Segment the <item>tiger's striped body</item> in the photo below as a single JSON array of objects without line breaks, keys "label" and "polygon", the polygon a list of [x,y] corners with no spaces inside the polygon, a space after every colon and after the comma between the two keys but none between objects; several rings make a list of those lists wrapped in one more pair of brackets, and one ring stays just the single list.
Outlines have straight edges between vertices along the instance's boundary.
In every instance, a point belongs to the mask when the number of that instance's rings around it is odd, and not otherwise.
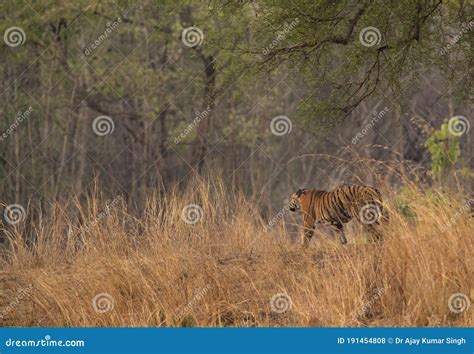
[{"label": "tiger's striped body", "polygon": [[[376,228],[382,218],[382,200],[380,192],[375,188],[367,186],[353,185],[355,186],[344,186],[328,192],[326,191],[300,189],[292,195],[289,204],[290,211],[302,210],[305,230],[303,242],[304,246],[308,245],[311,238],[313,236],[315,224],[320,223],[332,225],[338,231],[341,243],[345,244],[347,241],[343,232],[343,225],[353,219],[357,220],[365,225],[369,232],[380,238],[380,233]],[[367,216],[371,216],[370,221]]]}]

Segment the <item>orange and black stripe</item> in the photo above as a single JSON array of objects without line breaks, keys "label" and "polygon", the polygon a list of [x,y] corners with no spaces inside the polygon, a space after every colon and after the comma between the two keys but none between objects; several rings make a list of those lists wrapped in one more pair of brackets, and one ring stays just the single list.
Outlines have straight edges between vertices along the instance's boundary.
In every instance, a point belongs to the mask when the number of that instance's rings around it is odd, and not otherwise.
[{"label": "orange and black stripe", "polygon": [[[305,232],[306,237],[309,238],[313,235],[313,228],[316,223],[326,223],[335,226],[338,230],[342,231],[343,224],[349,222],[352,218],[361,221],[361,210],[367,206],[372,206],[378,210],[381,217],[382,209],[382,198],[380,192],[373,187],[360,185],[350,185],[337,188],[331,191],[310,190],[304,189],[299,190],[294,194],[292,198],[298,201],[303,213]],[[345,238],[342,234],[342,243],[346,242]],[[378,224],[378,219],[373,223]],[[368,225],[370,229],[374,225]],[[296,202],[292,201],[293,206]]]}]

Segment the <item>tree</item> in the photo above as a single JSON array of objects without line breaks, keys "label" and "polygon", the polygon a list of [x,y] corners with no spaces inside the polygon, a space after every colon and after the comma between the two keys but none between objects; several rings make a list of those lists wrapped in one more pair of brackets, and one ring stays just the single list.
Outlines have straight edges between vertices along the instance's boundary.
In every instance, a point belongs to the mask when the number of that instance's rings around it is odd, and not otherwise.
[{"label": "tree", "polygon": [[[249,76],[275,70],[282,66],[293,72],[297,79],[305,82],[308,92],[299,109],[302,122],[316,130],[333,126],[345,119],[352,116],[362,102],[374,96],[383,96],[403,107],[406,98],[410,97],[417,84],[417,72],[421,69],[440,72],[457,85],[453,86],[453,94],[466,95],[472,64],[471,47],[468,37],[473,36],[470,30],[474,24],[470,15],[473,9],[472,3],[452,1],[444,3],[440,0],[425,1],[407,0],[391,2],[379,1],[344,1],[308,0],[286,1],[241,1],[239,6],[230,5],[228,1],[217,1],[218,7],[230,17],[241,16],[246,17],[251,26],[240,26],[242,21],[238,21],[232,28],[236,36],[242,36],[250,27],[250,33],[239,54],[243,60],[242,65],[249,68]],[[402,78],[408,79],[401,83]]]}]

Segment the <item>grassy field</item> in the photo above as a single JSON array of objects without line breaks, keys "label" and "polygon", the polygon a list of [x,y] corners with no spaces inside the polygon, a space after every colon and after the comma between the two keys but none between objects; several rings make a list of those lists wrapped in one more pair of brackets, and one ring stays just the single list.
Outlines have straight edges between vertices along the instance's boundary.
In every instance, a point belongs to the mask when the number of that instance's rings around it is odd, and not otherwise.
[{"label": "grassy field", "polygon": [[[424,192],[414,186],[406,186],[403,195],[382,189],[390,214],[390,223],[384,230],[384,242],[375,244],[356,231],[348,234],[349,244],[343,246],[320,233],[315,236],[308,249],[302,249],[299,239],[292,238],[285,225],[291,216],[287,213],[270,228],[259,214],[257,206],[237,192],[228,192],[221,181],[193,183],[188,192],[171,192],[166,196],[151,196],[143,216],[137,218],[128,213],[120,195],[108,203],[98,196],[91,197],[85,207],[76,206],[75,214],[61,204],[53,205],[50,218],[30,224],[25,223],[6,228],[1,261],[0,326],[357,326],[474,326],[472,307],[464,311],[466,298],[451,301],[451,311],[448,301],[453,294],[460,293],[474,299],[474,260],[473,233],[474,219],[470,217],[461,195],[437,191]],[[26,232],[35,240],[24,241]],[[202,209],[190,207],[183,210],[189,204],[199,205]]]}]

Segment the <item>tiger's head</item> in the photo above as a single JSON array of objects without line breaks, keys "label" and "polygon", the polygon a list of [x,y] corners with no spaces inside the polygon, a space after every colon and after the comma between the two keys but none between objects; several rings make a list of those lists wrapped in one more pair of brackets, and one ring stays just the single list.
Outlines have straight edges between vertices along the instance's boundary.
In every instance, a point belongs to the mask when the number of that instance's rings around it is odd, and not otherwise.
[{"label": "tiger's head", "polygon": [[301,196],[305,194],[307,191],[306,187],[302,189],[300,189],[291,195],[290,199],[288,203],[289,209],[290,211],[294,212],[297,210],[301,209]]}]

